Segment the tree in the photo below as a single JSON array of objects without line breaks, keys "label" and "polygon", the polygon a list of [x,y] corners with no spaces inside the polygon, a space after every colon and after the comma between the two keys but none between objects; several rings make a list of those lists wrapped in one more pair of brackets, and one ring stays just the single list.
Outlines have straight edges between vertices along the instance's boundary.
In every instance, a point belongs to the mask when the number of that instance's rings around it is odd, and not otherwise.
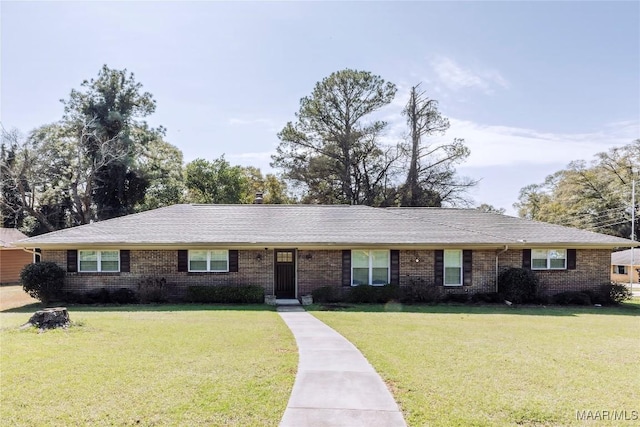
[{"label": "tree", "polygon": [[7,228],[20,228],[24,219],[24,213],[18,191],[13,178],[15,174],[16,164],[16,156],[18,148],[18,136],[17,131],[7,132],[2,128],[2,140],[0,146],[0,216],[2,220],[2,227]]},{"label": "tree", "polygon": [[[567,168],[548,176],[542,184],[534,184],[524,187],[520,192],[519,200],[514,206],[521,217],[596,231],[627,238],[631,236],[631,209],[638,210],[639,197],[636,193],[636,206],[631,207],[631,183],[634,178],[637,183],[640,176],[640,139],[630,144],[597,154],[590,164],[584,161],[575,161],[570,163]],[[640,225],[640,218],[636,215],[636,231]]]},{"label": "tree", "polygon": [[505,214],[506,210],[503,208],[497,208],[492,205],[486,203],[482,203],[477,207],[476,208],[478,211],[488,213]]},{"label": "tree", "polygon": [[286,183],[273,174],[263,175],[259,168],[249,166],[242,168],[246,178],[248,187],[246,192],[247,196],[243,203],[254,203],[256,194],[260,192],[263,196],[263,204],[289,204],[295,202],[294,198],[289,196]]},{"label": "tree", "polygon": [[389,169],[397,158],[397,152],[392,148],[382,146],[379,139],[387,124],[382,120],[366,121],[372,113],[391,102],[396,92],[396,86],[369,72],[346,69],[334,73],[317,83],[311,95],[301,99],[296,123],[288,122],[278,136],[280,141],[271,166],[283,169],[285,178],[306,191],[304,201],[323,203],[382,204],[381,196],[384,192]]},{"label": "tree", "polygon": [[47,305],[51,299],[57,295],[61,291],[64,284],[65,271],[54,262],[41,262],[26,265],[21,272],[21,281],[24,291],[32,297],[40,300],[43,306]]},{"label": "tree", "polygon": [[441,206],[442,202],[466,202],[462,195],[468,188],[476,185],[477,181],[456,177],[455,164],[459,163],[466,159],[470,153],[469,149],[464,145],[464,140],[456,138],[451,143],[437,144],[425,144],[423,138],[434,135],[442,135],[449,129],[450,125],[448,119],[442,116],[438,109],[438,102],[427,97],[424,91],[420,91],[418,85],[411,88],[409,100],[403,112],[409,129],[409,146],[404,148],[409,154],[408,170],[405,182],[399,192],[399,201],[402,206]]},{"label": "tree", "polygon": [[144,199],[146,190],[150,183],[136,163],[134,154],[138,146],[145,146],[151,141],[161,138],[164,133],[164,128],[151,129],[143,119],[155,111],[156,102],[149,92],[141,92],[143,86],[135,80],[134,75],[126,70],[114,70],[104,65],[97,78],[82,82],[82,90],[72,90],[69,99],[61,101],[65,104],[64,127],[74,133],[90,162],[96,165],[92,177],[92,199],[96,207],[96,215],[98,219],[106,219],[134,212],[134,207]]},{"label": "tree", "polygon": [[[40,127],[30,132],[25,141],[13,144],[11,161],[2,161],[3,192],[17,199],[23,215],[22,229],[29,234],[37,234],[142,210],[180,202],[184,195],[182,172],[182,152],[163,140],[164,128],[152,129],[141,119],[155,110],[155,102],[149,93],[141,93],[141,85],[135,82],[133,75],[123,71],[112,70],[104,65],[97,79],[83,82],[81,91],[72,90],[69,99],[65,101],[65,115],[61,121]],[[0,204],[4,213],[12,202],[4,196]]]},{"label": "tree", "polygon": [[240,166],[231,166],[229,162],[225,160],[224,155],[219,158],[211,162],[201,159],[197,159],[187,164],[185,171],[185,183],[188,193],[188,198],[191,203],[200,203],[239,204],[247,200],[249,188],[247,178],[243,170]]}]

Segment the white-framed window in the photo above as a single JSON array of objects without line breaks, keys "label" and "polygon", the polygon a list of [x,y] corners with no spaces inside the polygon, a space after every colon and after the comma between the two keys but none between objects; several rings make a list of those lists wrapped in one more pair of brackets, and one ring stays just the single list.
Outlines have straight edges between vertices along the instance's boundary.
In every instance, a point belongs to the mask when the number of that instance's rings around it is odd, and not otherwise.
[{"label": "white-framed window", "polygon": [[444,286],[462,286],[463,275],[462,274],[462,250],[444,250]]},{"label": "white-framed window", "polygon": [[627,272],[627,266],[625,265],[614,265],[614,273],[616,274],[625,275],[629,274]]},{"label": "white-framed window", "polygon": [[390,265],[390,250],[352,250],[351,253],[352,260],[351,264],[352,270],[352,286],[363,285],[384,285],[389,283]]},{"label": "white-framed window", "polygon": [[188,254],[189,262],[189,266],[188,270],[191,272],[229,272],[229,257],[228,250],[223,250],[217,249],[215,250],[189,250]]},{"label": "white-framed window", "polygon": [[567,251],[564,249],[533,249],[531,252],[531,268],[534,270],[559,269],[567,269]]},{"label": "white-framed window", "polygon": [[120,257],[119,250],[78,250],[78,272],[120,272]]}]

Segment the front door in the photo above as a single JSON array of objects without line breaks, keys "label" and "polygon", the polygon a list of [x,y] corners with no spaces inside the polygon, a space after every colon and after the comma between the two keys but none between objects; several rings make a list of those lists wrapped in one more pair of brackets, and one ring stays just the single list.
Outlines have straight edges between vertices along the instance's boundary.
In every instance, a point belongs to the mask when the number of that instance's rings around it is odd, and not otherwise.
[{"label": "front door", "polygon": [[275,294],[277,298],[295,298],[295,249],[288,249],[284,250],[278,249],[275,252]]}]

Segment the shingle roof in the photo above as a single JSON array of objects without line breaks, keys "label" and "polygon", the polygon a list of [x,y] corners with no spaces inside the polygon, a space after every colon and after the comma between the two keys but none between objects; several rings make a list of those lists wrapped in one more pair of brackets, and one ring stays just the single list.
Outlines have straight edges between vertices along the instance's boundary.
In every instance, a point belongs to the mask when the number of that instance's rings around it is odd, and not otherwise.
[{"label": "shingle roof", "polygon": [[46,247],[77,245],[123,245],[135,246],[204,244],[235,245],[289,245],[293,246],[332,245],[495,245],[534,243],[566,243],[576,245],[608,247],[629,247],[630,240],[569,228],[467,209],[411,208],[396,208],[386,209],[361,206],[335,205],[189,205],[183,204],[163,208],[41,235],[22,241],[19,245]]},{"label": "shingle roof", "polygon": [[16,247],[12,243],[27,238],[27,236],[18,230],[13,228],[0,228],[0,247],[7,249],[11,249]]},{"label": "shingle roof", "polygon": [[[612,253],[611,258],[611,265],[631,265],[631,258],[632,252],[629,248],[629,250],[620,251]],[[640,265],[640,249],[634,249],[633,258],[633,265]]]}]

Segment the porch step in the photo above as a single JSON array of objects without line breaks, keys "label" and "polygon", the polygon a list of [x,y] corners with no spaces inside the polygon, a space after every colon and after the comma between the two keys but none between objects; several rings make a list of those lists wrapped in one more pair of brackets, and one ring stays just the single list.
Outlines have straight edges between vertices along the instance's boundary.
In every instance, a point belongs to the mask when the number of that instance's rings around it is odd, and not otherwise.
[{"label": "porch step", "polygon": [[276,306],[299,306],[301,305],[298,299],[276,299]]}]

